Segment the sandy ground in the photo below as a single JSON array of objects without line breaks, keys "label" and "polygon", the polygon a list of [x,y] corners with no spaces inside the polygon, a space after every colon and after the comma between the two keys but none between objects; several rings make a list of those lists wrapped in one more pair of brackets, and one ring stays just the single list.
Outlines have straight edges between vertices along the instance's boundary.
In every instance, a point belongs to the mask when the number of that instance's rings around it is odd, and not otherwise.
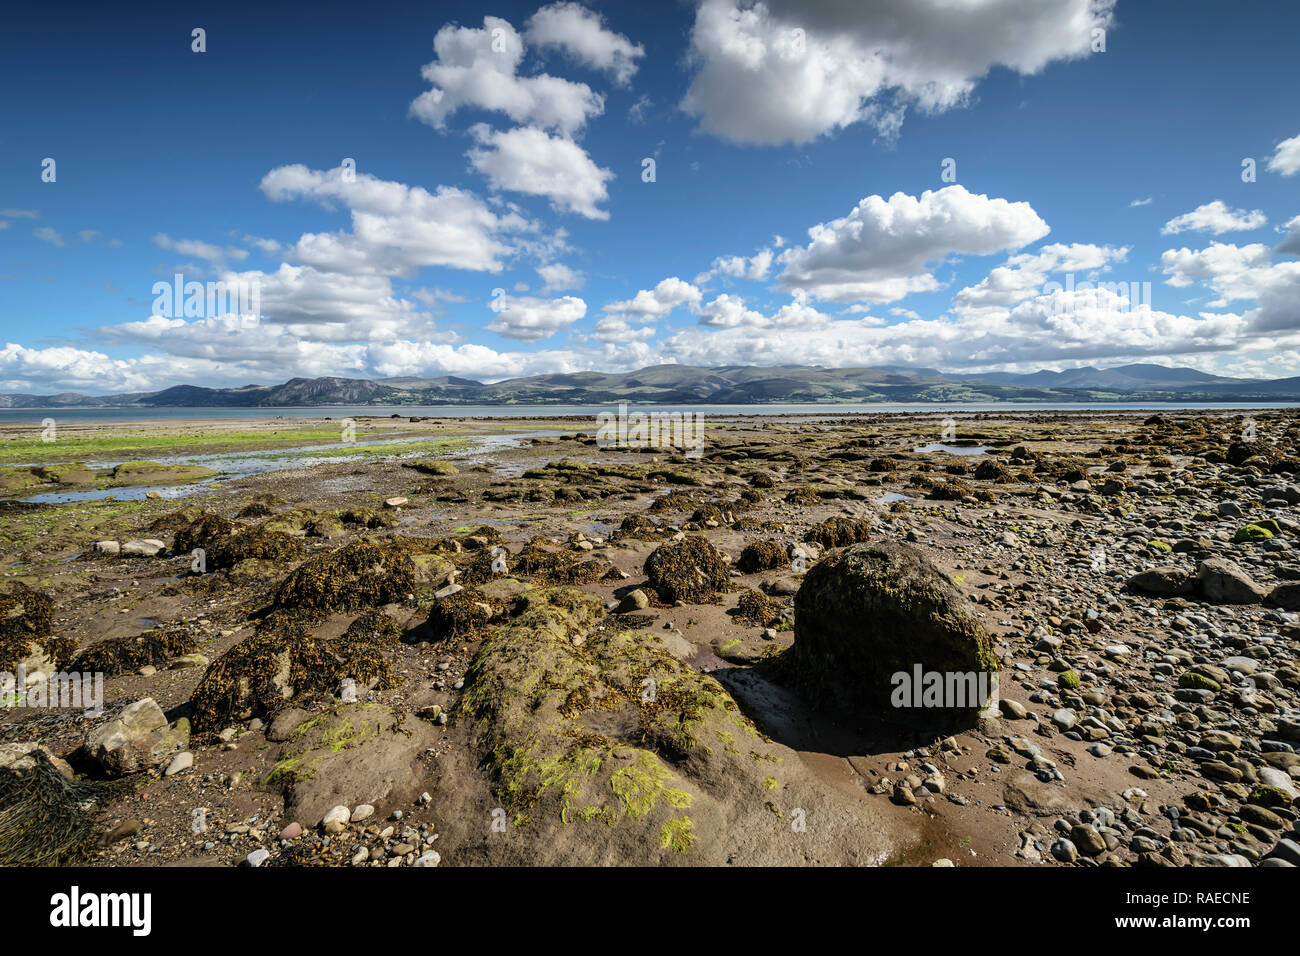
[{"label": "sandy ground", "polygon": [[[839,813],[856,814],[882,852],[881,864],[928,865],[942,858],[960,865],[1053,865],[1049,852],[1016,855],[1026,832],[1051,845],[1054,820],[1090,807],[1133,808],[1151,827],[1169,829],[1158,808],[1219,788],[1179,760],[1177,771],[1139,780],[1140,744],[1101,760],[1088,752],[1094,740],[1052,731],[1050,703],[1032,704],[1028,696],[1056,682],[1059,655],[1036,652],[1036,628],[1048,626],[1074,644],[1074,667],[1106,661],[1099,643],[1153,649],[1091,670],[1105,706],[1118,713],[1128,691],[1169,692],[1150,676],[1179,608],[1150,613],[1151,602],[1122,592],[1123,577],[1162,556],[1129,550],[1134,526],[1171,538],[1165,519],[1194,523],[1198,501],[1173,495],[1096,495],[1114,461],[1125,461],[1124,482],[1189,483],[1203,498],[1249,500],[1248,495],[1193,482],[1224,478],[1203,452],[1230,444],[1240,416],[1164,415],[1194,423],[1184,432],[1153,432],[1142,414],[986,414],[957,417],[955,446],[989,446],[980,456],[914,450],[947,437],[943,415],[836,416],[832,410],[815,416],[711,421],[702,459],[662,450],[600,449],[590,419],[470,420],[357,419],[362,435],[468,439],[441,455],[460,469],[454,477],[426,477],[396,458],[321,464],[203,485],[179,499],[103,500],[36,506],[0,502],[4,574],[55,596],[55,632],[87,646],[160,627],[184,630],[210,662],[250,635],[282,575],[258,581],[189,573],[190,556],[127,557],[96,554],[94,541],[144,539],[152,522],[189,504],[232,519],[254,498],[272,502],[272,512],[378,507],[393,496],[405,497],[386,536],[459,537],[485,523],[500,530],[510,553],[534,539],[607,559],[625,577],[580,586],[610,604],[644,584],[643,563],[662,540],[610,539],[627,515],[651,515],[669,534],[700,533],[732,560],[753,540],[801,541],[807,529],[833,515],[872,521],[874,540],[910,540],[959,585],[995,642],[1005,677],[1001,693],[1038,712],[1038,719],[992,722],[954,734],[947,749],[903,720],[831,712],[783,685],[770,665],[796,638],[787,626],[770,634],[729,614],[746,588],[766,590],[787,607],[799,578],[787,570],[732,575],[732,590],[709,603],[644,609],[637,624],[648,634],[675,630],[694,648],[689,666],[717,678],[765,735],[790,752]],[[258,723],[238,726],[232,740],[194,745],[194,768],[165,778],[160,770],[131,776],[103,822],[117,831],[95,860],[105,865],[236,864],[257,847],[288,853],[277,836],[289,820],[282,793],[264,784],[278,749]],[[454,716],[465,675],[482,641],[430,642],[424,622],[432,599],[426,594],[384,608],[407,632],[390,658],[403,683],[362,696],[416,714],[438,705],[453,718],[432,728],[436,741],[422,756],[424,805],[396,792],[359,837],[382,847],[401,837],[379,834],[392,810],[449,864],[481,861],[449,807],[492,806],[495,782],[481,765],[475,726]],[[307,439],[282,432],[338,425],[326,416],[310,421],[249,420],[61,423],[59,435],[92,458],[151,457],[293,446]],[[109,677],[105,701],[110,715],[125,702],[152,696],[172,718],[183,715],[205,668],[202,663]],[[0,714],[0,742],[36,740],[93,774],[74,754],[89,728],[67,712],[11,709]],[[1006,463],[1019,446],[1050,462],[1080,461],[1092,490],[1060,475],[1017,467],[1021,481],[974,480],[967,473],[987,457]],[[530,471],[554,462],[663,466],[672,475],[585,483]],[[985,754],[1008,734],[1031,738],[1065,778],[1045,783],[1017,761],[1002,765]],[[1295,622],[1265,619],[1263,607],[1240,607],[1220,616],[1250,633],[1278,633],[1283,659],[1294,664]],[[774,480],[751,507],[724,520],[692,519],[698,506],[733,499],[759,470]],[[894,786],[926,762],[938,764],[946,786],[908,806],[890,798]],[[1297,558],[1286,549],[1251,569],[1284,581]],[[1284,438],[1296,425],[1285,413],[1261,413],[1259,431]],[[335,538],[302,537],[310,555],[335,549],[359,535],[351,528]],[[969,483],[957,500],[929,500],[927,484],[952,480]],[[483,451],[472,439],[505,431],[520,438],[516,446]],[[1089,558],[1099,543],[1113,549],[1111,573],[1091,574]],[[335,639],[356,614],[331,614],[317,635]],[[30,426],[2,424],[0,444],[30,440]],[[650,511],[668,493],[686,494],[682,507]],[[1089,610],[1100,610],[1101,635],[1082,625]],[[732,644],[757,649],[750,657],[718,654]],[[770,839],[798,839],[781,824]],[[808,489],[809,499],[785,500],[795,489]],[[1136,854],[1116,851],[1114,862],[1131,863]],[[572,840],[601,839],[574,827]],[[1295,693],[1281,689],[1279,705],[1293,703]],[[807,862],[851,862],[812,854]]]}]

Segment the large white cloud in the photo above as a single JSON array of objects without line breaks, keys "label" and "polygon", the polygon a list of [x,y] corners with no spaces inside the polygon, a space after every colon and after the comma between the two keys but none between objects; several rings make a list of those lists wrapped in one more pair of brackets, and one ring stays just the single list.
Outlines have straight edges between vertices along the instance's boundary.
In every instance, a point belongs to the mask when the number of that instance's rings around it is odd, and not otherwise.
[{"label": "large white cloud", "polygon": [[1280,254],[1300,256],[1300,215],[1296,215],[1284,225],[1288,234],[1276,248],[1275,252]]},{"label": "large white cloud", "polygon": [[585,316],[587,308],[585,301],[579,297],[567,296],[551,299],[528,297],[499,296],[493,306],[497,317],[486,327],[491,331],[509,338],[531,342],[549,338],[557,332],[568,327]]},{"label": "large white cloud", "polygon": [[529,42],[539,47],[559,49],[581,64],[611,73],[619,85],[626,85],[637,70],[637,61],[644,56],[644,48],[632,42],[625,36],[606,29],[599,15],[574,2],[558,2],[539,9],[527,22],[526,36]]},{"label": "large white cloud", "polygon": [[521,76],[517,73],[524,55],[524,41],[509,21],[489,16],[481,29],[448,25],[439,30],[434,39],[436,59],[422,68],[422,75],[433,87],[411,102],[411,114],[436,128],[443,129],[449,116],[462,108],[474,108],[503,113],[516,122],[571,134],[583,127],[589,118],[602,114],[605,100],[587,85],[548,75]]},{"label": "large white cloud", "polygon": [[701,302],[702,293],[694,285],[674,276],[660,281],[653,289],[641,289],[632,299],[612,302],[603,307],[606,312],[631,314],[636,316],[658,318],[666,315],[679,306],[695,307]]},{"label": "large white cloud", "polygon": [[863,199],[848,216],[810,227],[808,246],[788,248],[779,258],[784,267],[778,283],[785,290],[801,290],[819,299],[842,302],[893,302],[912,292],[936,289],[940,285],[928,269],[954,254],[983,255],[1015,250],[1046,235],[1050,229],[1029,204],[971,193],[958,184],[935,191],[926,191],[918,198],[898,191],[887,200],[877,194]]},{"label": "large white cloud", "polygon": [[1274,154],[1269,160],[1266,167],[1269,171],[1276,172],[1284,177],[1293,175],[1300,171],[1300,134],[1278,143]]},{"label": "large white cloud", "polygon": [[1267,217],[1262,210],[1236,210],[1229,208],[1222,200],[1216,200],[1198,207],[1194,210],[1169,220],[1161,230],[1162,235],[1172,235],[1187,231],[1204,231],[1217,235],[1234,231],[1247,231],[1259,228],[1267,224]]},{"label": "large white cloud", "polygon": [[323,270],[354,274],[369,272],[391,275],[411,275],[418,267],[441,266],[477,271],[498,272],[518,248],[509,236],[535,230],[536,225],[514,211],[496,212],[477,196],[457,188],[441,186],[435,192],[339,168],[319,172],[300,164],[274,168],[263,177],[260,188],[271,200],[309,199],[326,205],[341,204],[350,209],[352,232],[304,234],[290,252],[291,259]]},{"label": "large white cloud", "polygon": [[1210,304],[1217,307],[1244,300],[1252,300],[1257,304],[1244,315],[1246,331],[1259,334],[1300,331],[1300,261],[1289,260],[1273,261],[1274,250],[1260,243],[1239,247],[1231,244],[1213,243],[1203,250],[1180,249],[1165,251],[1162,256],[1162,268],[1170,277],[1167,281],[1170,286],[1185,287],[1201,280],[1220,297]]},{"label": "large white cloud", "polygon": [[1109,269],[1113,263],[1125,261],[1128,248],[1075,243],[1044,245],[1035,253],[1012,256],[1002,265],[996,267],[978,284],[960,290],[953,298],[953,311],[969,318],[1001,311],[1042,293],[1051,276],[1078,272],[1087,275]]},{"label": "large white cloud", "polygon": [[691,37],[691,58],[696,71],[682,105],[707,131],[734,141],[763,144],[802,143],[841,127],[868,121],[888,136],[896,133],[909,104],[932,113],[963,104],[981,77],[1000,64],[1022,74],[1035,74],[1052,62],[1085,57],[1093,50],[1094,32],[1111,24],[1112,0],[796,0],[700,0]]},{"label": "large white cloud", "polygon": [[549,135],[539,128],[522,127],[506,131],[493,131],[484,124],[478,124],[471,131],[479,145],[468,153],[472,167],[487,178],[494,188],[547,197],[559,210],[575,212],[587,218],[605,220],[610,214],[598,206],[608,198],[606,183],[614,177],[611,171],[598,167],[581,147],[566,137]]}]

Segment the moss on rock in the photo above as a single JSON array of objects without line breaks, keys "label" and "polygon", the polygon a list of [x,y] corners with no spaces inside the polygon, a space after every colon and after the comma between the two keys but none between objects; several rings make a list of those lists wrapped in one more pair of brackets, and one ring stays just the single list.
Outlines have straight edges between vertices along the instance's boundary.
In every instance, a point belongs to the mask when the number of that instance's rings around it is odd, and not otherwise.
[{"label": "moss on rock", "polygon": [[[795,679],[813,698],[871,714],[889,713],[892,675],[900,672],[910,674],[918,663],[924,672],[963,673],[999,671],[990,637],[968,607],[967,600],[950,579],[915,548],[895,543],[856,545],[825,558],[810,569],[795,597],[795,641],[790,653]],[[951,713],[956,719],[969,719],[974,712]]]}]

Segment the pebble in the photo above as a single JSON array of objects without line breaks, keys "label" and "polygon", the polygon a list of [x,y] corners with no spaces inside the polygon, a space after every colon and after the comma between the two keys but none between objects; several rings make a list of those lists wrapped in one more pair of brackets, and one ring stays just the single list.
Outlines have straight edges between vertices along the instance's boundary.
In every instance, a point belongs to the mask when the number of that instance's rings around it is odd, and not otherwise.
[{"label": "pebble", "polygon": [[347,826],[350,820],[351,812],[347,806],[335,806],[322,817],[321,825],[326,834],[336,834],[343,831]]},{"label": "pebble", "polygon": [[189,769],[193,766],[194,760],[193,753],[186,751],[176,755],[171,761],[165,770],[164,775],[169,777],[173,775]]}]

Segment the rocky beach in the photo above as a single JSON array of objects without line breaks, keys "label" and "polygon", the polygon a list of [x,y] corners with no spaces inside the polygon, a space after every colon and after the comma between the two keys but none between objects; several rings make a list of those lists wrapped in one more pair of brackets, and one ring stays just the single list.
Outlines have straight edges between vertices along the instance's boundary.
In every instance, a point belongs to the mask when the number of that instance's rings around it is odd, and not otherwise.
[{"label": "rocky beach", "polygon": [[[0,863],[112,866],[786,865],[1135,867],[1300,865],[1296,802],[1300,763],[1299,417],[1289,411],[1003,412],[839,415],[832,408],[810,415],[710,417],[698,448],[600,442],[592,417],[436,418],[314,419],[60,423],[56,441],[36,443],[31,424],[0,424],[0,672],[9,676],[0,718]],[[897,693],[898,684],[933,673],[992,677],[976,700]],[[57,700],[77,675],[99,675],[102,700]]]}]

